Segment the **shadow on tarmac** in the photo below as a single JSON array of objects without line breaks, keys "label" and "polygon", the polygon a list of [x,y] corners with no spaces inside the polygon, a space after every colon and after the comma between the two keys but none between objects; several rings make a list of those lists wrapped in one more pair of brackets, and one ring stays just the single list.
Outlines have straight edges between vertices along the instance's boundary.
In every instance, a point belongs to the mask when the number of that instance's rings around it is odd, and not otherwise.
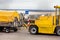
[{"label": "shadow on tarmac", "polygon": [[47,34],[43,33],[39,33],[35,35],[41,35],[44,36],[42,35],[47,36],[59,36],[55,34]]}]

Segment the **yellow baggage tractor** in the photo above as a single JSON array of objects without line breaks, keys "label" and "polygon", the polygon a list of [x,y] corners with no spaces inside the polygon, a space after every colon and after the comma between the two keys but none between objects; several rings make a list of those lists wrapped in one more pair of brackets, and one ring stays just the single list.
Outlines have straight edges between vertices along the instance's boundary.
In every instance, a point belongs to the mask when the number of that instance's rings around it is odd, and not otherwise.
[{"label": "yellow baggage tractor", "polygon": [[29,32],[32,34],[41,33],[52,34],[56,33],[54,34],[60,35],[60,6],[55,6],[53,7],[57,10],[55,10],[55,15],[54,16],[50,15],[45,16],[47,15],[44,16],[39,16],[35,21],[34,19],[34,23],[31,23],[29,28]]},{"label": "yellow baggage tractor", "polygon": [[19,29],[17,29],[18,25],[19,20],[20,22],[20,17],[18,12],[14,11],[2,11],[4,10],[0,11],[0,31],[5,30],[5,32],[10,32],[10,30],[14,30],[15,32]]}]

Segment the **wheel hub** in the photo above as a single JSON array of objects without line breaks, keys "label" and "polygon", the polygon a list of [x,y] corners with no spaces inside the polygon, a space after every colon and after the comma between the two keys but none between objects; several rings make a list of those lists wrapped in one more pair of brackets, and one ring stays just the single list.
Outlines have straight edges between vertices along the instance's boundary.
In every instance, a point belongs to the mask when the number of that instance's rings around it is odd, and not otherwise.
[{"label": "wheel hub", "polygon": [[31,31],[31,33],[36,33],[36,28],[32,28]]},{"label": "wheel hub", "polygon": [[60,35],[60,29],[57,31],[58,35]]}]

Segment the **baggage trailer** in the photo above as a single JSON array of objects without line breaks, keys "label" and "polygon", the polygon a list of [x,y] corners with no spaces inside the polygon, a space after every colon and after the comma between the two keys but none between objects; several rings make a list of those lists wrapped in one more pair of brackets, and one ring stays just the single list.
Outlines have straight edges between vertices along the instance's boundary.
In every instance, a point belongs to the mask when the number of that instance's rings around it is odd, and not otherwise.
[{"label": "baggage trailer", "polygon": [[14,30],[15,33],[18,29],[18,24],[20,21],[20,16],[18,12],[14,11],[0,11],[0,31],[6,30],[4,31],[8,33],[9,32],[11,31],[9,30]]},{"label": "baggage trailer", "polygon": [[51,34],[56,34],[60,36],[60,6],[55,6],[53,7],[57,10],[55,10],[55,15],[51,15],[39,16],[35,21],[34,19],[34,23],[30,23],[29,30],[30,34],[32,34],[42,33]]}]

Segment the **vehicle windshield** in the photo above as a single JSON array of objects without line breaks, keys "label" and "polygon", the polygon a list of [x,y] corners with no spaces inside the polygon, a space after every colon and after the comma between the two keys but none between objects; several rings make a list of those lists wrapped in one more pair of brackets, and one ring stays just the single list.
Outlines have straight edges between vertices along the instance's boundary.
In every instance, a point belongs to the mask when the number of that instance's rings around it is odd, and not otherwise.
[{"label": "vehicle windshield", "polygon": [[56,14],[59,15],[60,15],[60,8],[57,8],[56,10]]},{"label": "vehicle windshield", "polygon": [[[59,25],[60,24],[60,21],[59,21],[60,19],[59,19],[60,18],[60,8],[56,8],[56,16],[57,16],[56,25]],[[57,15],[58,15],[58,16]]]}]

